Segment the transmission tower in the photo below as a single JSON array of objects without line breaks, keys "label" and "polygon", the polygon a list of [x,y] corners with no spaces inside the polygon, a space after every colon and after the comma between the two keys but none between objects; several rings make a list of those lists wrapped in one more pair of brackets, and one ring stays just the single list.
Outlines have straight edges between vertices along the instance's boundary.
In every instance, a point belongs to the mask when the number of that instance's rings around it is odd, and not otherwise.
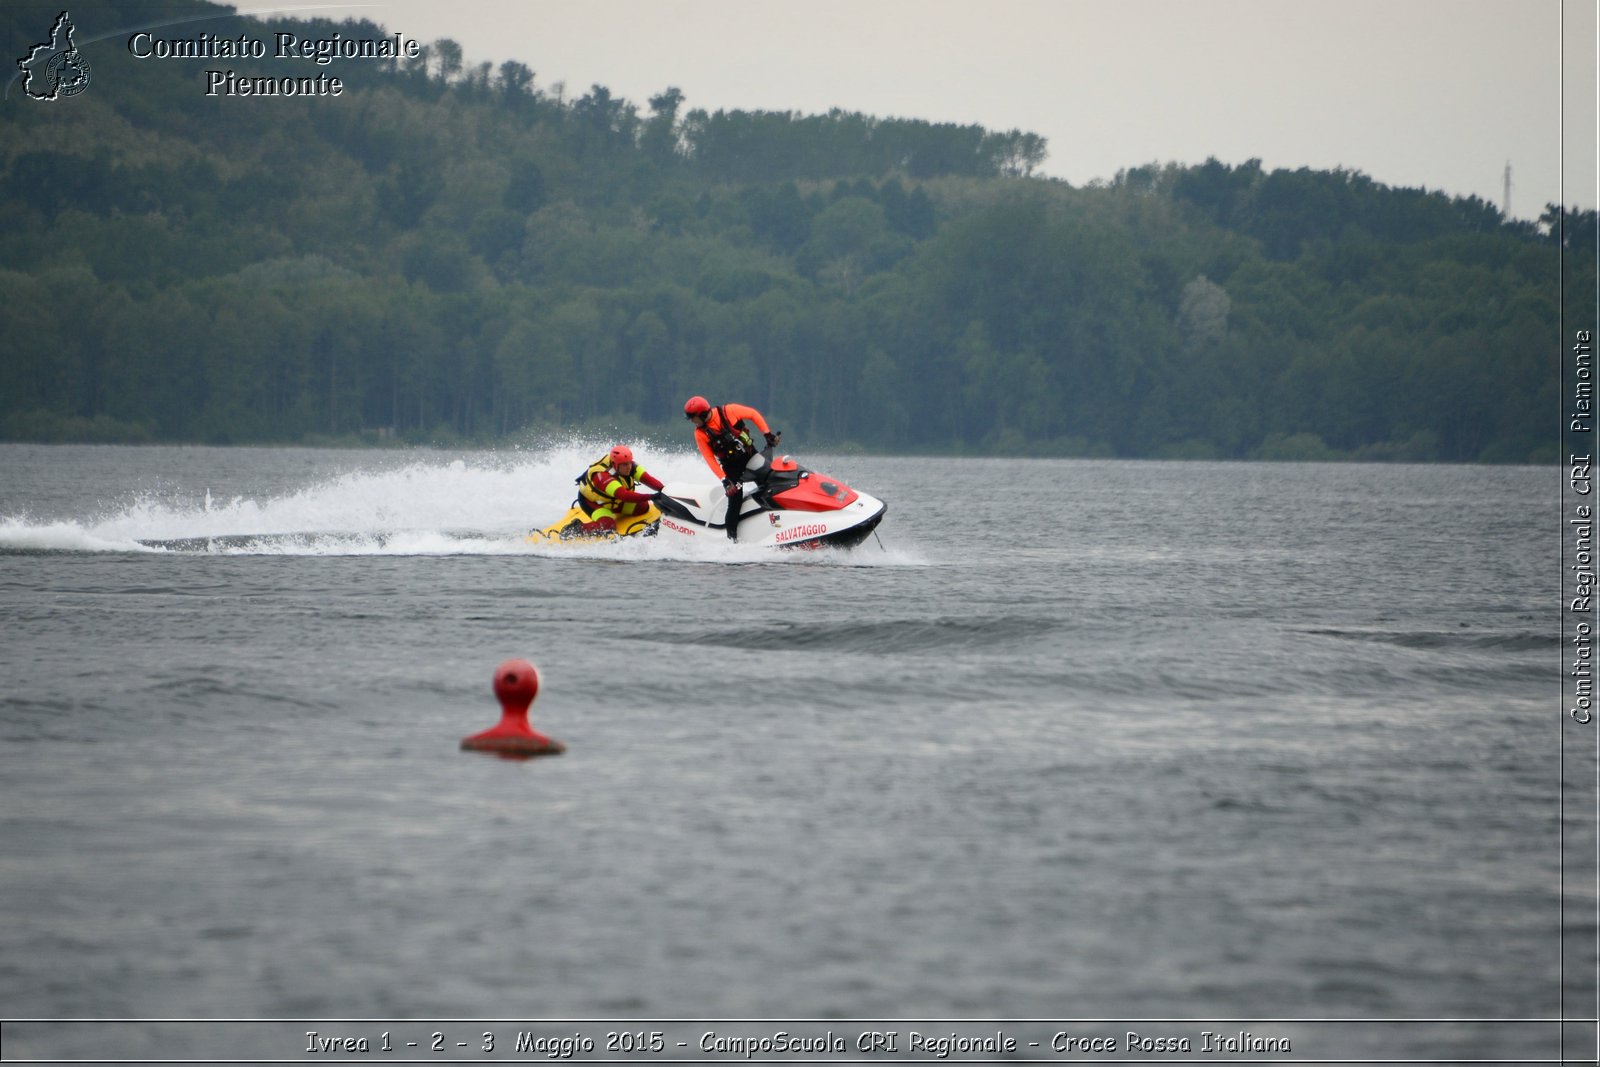
[{"label": "transmission tower", "polygon": [[1502,218],[1510,219],[1511,209],[1512,167],[1509,159],[1505,165],[1502,207]]}]

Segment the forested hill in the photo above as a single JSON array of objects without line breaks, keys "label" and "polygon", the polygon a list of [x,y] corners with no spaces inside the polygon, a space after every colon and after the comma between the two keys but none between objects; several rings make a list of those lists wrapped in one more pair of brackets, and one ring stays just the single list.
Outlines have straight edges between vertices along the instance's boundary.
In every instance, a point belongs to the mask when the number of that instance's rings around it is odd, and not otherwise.
[{"label": "forested hill", "polygon": [[[1264,170],[1258,163],[1134,166],[1106,184],[1077,189],[1032,175],[1043,159],[1075,151],[1028,134],[906,118],[701,110],[669,86],[643,103],[544,82],[524,63],[471,65],[449,40],[397,57],[274,58],[275,32],[306,42],[391,39],[403,26],[225,18],[210,4],[74,2],[70,18],[93,80],[74,96],[35,101],[14,77],[0,110],[0,436],[11,439],[284,442],[337,440],[484,441],[572,426],[681,430],[681,401],[692,393],[758,404],[797,447],[1061,455],[1524,461],[1556,457],[1561,263],[1573,292],[1594,291],[1593,213],[1563,226],[1507,222],[1490,203],[1386,185],[1356,171]],[[129,35],[156,24],[152,39],[263,39],[266,57],[139,57]],[[0,11],[10,57],[48,39],[59,6],[9,2]],[[297,96],[207,93],[249,81]]]}]

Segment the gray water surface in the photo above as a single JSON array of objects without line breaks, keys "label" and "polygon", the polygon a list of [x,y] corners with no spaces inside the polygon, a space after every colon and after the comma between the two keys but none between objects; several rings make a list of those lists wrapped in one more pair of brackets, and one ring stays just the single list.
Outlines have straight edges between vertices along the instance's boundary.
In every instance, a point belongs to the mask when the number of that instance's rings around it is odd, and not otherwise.
[{"label": "gray water surface", "polygon": [[[1302,1034],[1296,1057],[1555,1057],[1560,1028],[1382,1026],[1378,1020],[1593,1018],[1593,934],[1593,858],[1593,736],[1562,738],[1558,471],[1528,468],[800,457],[890,502],[879,537],[853,553],[768,554],[719,543],[698,554],[645,543],[572,551],[526,547],[519,534],[561,512],[586,450],[472,454],[0,446],[0,781],[0,1000],[9,1019],[203,1019],[1354,1020]],[[494,723],[493,668],[517,655],[541,668],[533,724],[569,746],[559,758],[517,763],[457,750],[460,738]],[[7,1054],[108,1054],[11,1028]],[[700,476],[686,449],[646,460],[665,477]],[[211,1038],[192,1037],[189,1055],[222,1055]]]}]

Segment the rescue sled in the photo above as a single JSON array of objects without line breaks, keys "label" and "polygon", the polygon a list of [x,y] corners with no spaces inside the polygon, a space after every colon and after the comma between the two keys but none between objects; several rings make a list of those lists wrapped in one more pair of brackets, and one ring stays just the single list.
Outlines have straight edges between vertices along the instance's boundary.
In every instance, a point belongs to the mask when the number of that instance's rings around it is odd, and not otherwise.
[{"label": "rescue sled", "polygon": [[568,543],[589,543],[635,537],[647,537],[656,535],[662,513],[653,505],[640,514],[620,517],[616,521],[616,530],[597,533],[584,533],[580,528],[589,518],[575,503],[563,517],[547,527],[530,531],[525,539],[529,544]]}]

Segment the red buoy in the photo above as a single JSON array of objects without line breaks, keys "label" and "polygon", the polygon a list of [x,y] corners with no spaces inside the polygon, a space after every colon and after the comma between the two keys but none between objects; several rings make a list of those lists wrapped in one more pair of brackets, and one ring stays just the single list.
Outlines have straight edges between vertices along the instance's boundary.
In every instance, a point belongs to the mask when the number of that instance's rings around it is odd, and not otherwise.
[{"label": "red buoy", "polygon": [[538,691],[538,672],[532,664],[522,659],[512,659],[500,664],[495,673],[493,683],[494,691],[502,706],[502,719],[494,727],[462,739],[461,749],[493,752],[508,757],[516,758],[558,754],[565,751],[565,745],[534,730],[528,720],[528,710]]}]

